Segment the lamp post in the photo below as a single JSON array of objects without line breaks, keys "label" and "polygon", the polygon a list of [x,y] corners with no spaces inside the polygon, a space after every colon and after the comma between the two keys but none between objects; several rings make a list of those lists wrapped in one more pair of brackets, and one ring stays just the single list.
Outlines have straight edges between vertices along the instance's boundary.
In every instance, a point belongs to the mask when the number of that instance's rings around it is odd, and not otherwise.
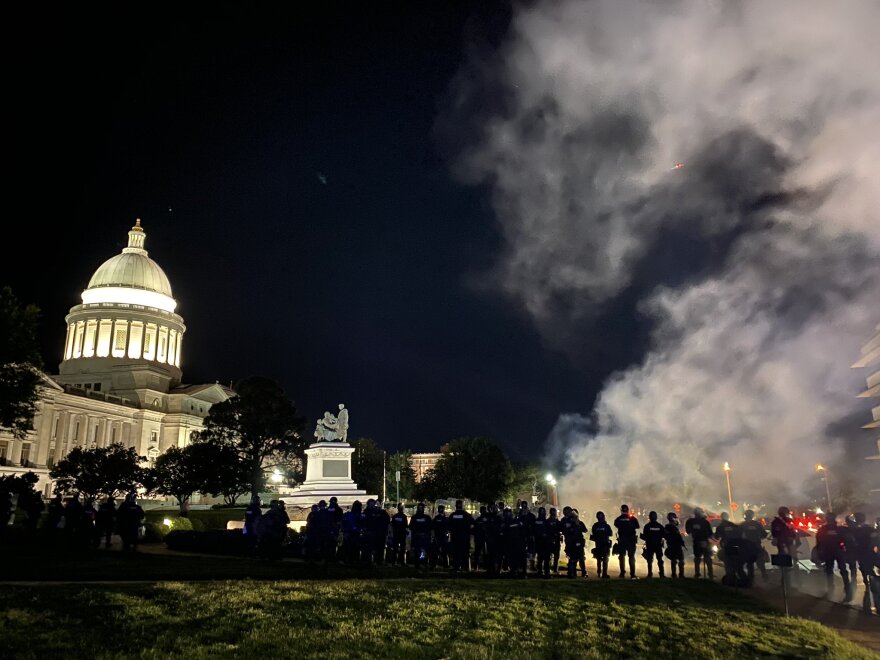
[{"label": "lamp post", "polygon": [[550,495],[551,505],[558,506],[558,500],[557,481],[550,472],[545,477],[546,482],[547,482],[550,489]]},{"label": "lamp post", "polygon": [[829,514],[833,511],[829,485],[828,478],[828,473],[827,468],[820,464],[817,464],[816,471],[823,473],[823,479],[825,483],[827,503],[827,511]]},{"label": "lamp post", "polygon": [[729,508],[731,516],[733,516],[734,508],[731,489],[730,478],[730,473],[731,469],[728,462],[724,462],[723,468],[726,478],[729,502]]}]

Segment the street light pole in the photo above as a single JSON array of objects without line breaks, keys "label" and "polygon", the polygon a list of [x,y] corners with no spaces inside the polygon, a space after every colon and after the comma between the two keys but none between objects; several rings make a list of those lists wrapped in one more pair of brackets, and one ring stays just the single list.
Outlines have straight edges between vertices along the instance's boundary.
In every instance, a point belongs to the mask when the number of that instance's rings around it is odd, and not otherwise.
[{"label": "street light pole", "polygon": [[827,511],[829,514],[833,511],[829,485],[828,478],[828,472],[826,468],[819,463],[816,468],[816,472],[823,472],[823,478],[825,483],[827,502]]},{"label": "street light pole", "polygon": [[729,501],[729,508],[731,517],[733,517],[733,511],[734,513],[730,479],[730,473],[731,469],[728,462],[725,462],[723,466],[724,471],[726,476],[727,486]]},{"label": "street light pole", "polygon": [[558,506],[558,498],[557,481],[550,472],[544,477],[550,489],[550,498],[552,506]]}]

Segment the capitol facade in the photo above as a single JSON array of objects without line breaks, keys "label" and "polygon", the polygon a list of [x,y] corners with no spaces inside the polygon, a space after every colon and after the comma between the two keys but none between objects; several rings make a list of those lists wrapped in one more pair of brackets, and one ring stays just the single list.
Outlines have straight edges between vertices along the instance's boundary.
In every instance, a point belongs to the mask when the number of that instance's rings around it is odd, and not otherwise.
[{"label": "capitol facade", "polygon": [[186,328],[182,317],[177,313],[170,283],[162,268],[148,256],[145,246],[146,234],[138,220],[128,233],[128,246],[98,267],[81,296],[82,303],[72,307],[66,318],[67,327],[58,375],[45,374],[33,430],[21,441],[0,430],[0,474],[32,471],[41,478],[37,488],[49,497],[52,487],[49,469],[75,447],[103,447],[115,443],[131,447],[150,461],[170,447],[182,447],[190,442],[194,433],[200,430],[211,406],[232,396],[232,390],[219,384],[184,385],[180,365]]}]

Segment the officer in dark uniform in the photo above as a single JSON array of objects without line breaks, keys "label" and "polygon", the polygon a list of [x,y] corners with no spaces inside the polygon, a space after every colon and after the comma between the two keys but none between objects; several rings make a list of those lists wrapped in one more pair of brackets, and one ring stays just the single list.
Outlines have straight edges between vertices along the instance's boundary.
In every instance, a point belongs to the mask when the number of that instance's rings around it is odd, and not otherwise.
[{"label": "officer in dark uniform", "polygon": [[487,515],[484,528],[486,543],[486,569],[489,575],[496,576],[500,574],[503,556],[503,549],[501,537],[502,515],[499,513],[495,504],[490,504],[487,510]]},{"label": "officer in dark uniform", "polygon": [[527,502],[524,500],[520,502],[519,509],[517,516],[523,524],[523,528],[525,536],[526,546],[526,552],[528,564],[531,570],[535,571],[535,556],[534,533],[533,527],[536,517],[529,509]]},{"label": "officer in dark uniform", "polygon": [[486,552],[486,532],[485,528],[488,520],[488,508],[484,505],[480,505],[480,514],[474,519],[473,528],[474,549],[473,556],[473,565],[474,569],[481,568],[485,568]]},{"label": "officer in dark uniform", "polygon": [[684,550],[685,542],[679,528],[679,521],[677,515],[673,512],[669,512],[667,516],[668,523],[664,526],[664,536],[666,543],[666,557],[671,561],[671,578],[684,578]]},{"label": "officer in dark uniform", "polygon": [[[771,532],[772,542],[777,548],[778,554],[791,556],[793,564],[797,562],[798,549],[800,542],[798,531],[792,522],[792,517],[790,509],[784,505],[778,508],[778,513],[771,523]],[[792,572],[784,570],[784,578],[795,584],[799,579],[797,571]]]},{"label": "officer in dark uniform", "polygon": [[537,571],[542,577],[550,579],[550,564],[552,548],[551,537],[553,532],[544,507],[540,507],[536,518],[533,525],[533,533],[537,558]]},{"label": "officer in dark uniform", "polygon": [[431,552],[431,567],[433,568],[437,566],[448,567],[449,563],[448,550],[449,535],[448,530],[448,520],[445,514],[445,505],[438,505],[437,509],[437,513],[434,517],[432,522],[433,540]]},{"label": "officer in dark uniform", "polygon": [[744,539],[754,546],[754,552],[749,555],[752,559],[746,558],[745,566],[749,583],[754,583],[755,565],[757,563],[763,579],[767,579],[766,561],[764,556],[763,541],[768,534],[761,523],[755,519],[755,512],[750,509],[744,512],[745,521],[740,526],[741,532]]},{"label": "officer in dark uniform", "polygon": [[721,520],[715,529],[714,536],[718,539],[720,547],[720,558],[724,564],[725,570],[725,578],[721,581],[732,584],[736,581],[741,581],[739,576],[741,559],[740,552],[742,549],[739,543],[729,546],[729,542],[735,539],[741,538],[741,529],[734,523],[730,520],[730,516],[728,512],[721,512]]},{"label": "officer in dark uniform", "polygon": [[420,502],[417,506],[416,512],[409,521],[409,529],[411,537],[411,548],[414,564],[417,571],[420,567],[428,565],[429,554],[431,543],[432,518],[425,512],[425,504]]},{"label": "officer in dark uniform", "polygon": [[257,531],[259,520],[262,516],[261,501],[259,496],[253,495],[245,511],[243,532],[245,540],[249,547],[251,553],[255,553],[257,544]]},{"label": "officer in dark uniform", "polygon": [[685,524],[685,531],[691,538],[694,561],[695,578],[701,578],[701,565],[705,565],[706,577],[711,580],[714,576],[711,547],[711,540],[713,536],[713,530],[702,508],[696,507],[692,518],[688,519]]},{"label": "officer in dark uniform", "polygon": [[608,566],[609,558],[613,543],[613,529],[607,522],[604,512],[600,511],[596,513],[597,522],[592,525],[590,539],[595,544],[592,553],[597,562],[597,574],[600,578],[609,579]]},{"label": "officer in dark uniform", "polygon": [[43,528],[48,530],[52,533],[57,532],[64,512],[64,507],[61,493],[56,493],[47,506],[47,517],[44,523]]},{"label": "officer in dark uniform", "polygon": [[568,566],[567,573],[568,577],[572,579],[576,577],[577,568],[580,568],[583,579],[588,577],[585,560],[586,537],[587,529],[584,523],[579,519],[579,515],[576,509],[572,509],[569,514],[570,523],[565,527],[565,552],[568,559]]},{"label": "officer in dark uniform", "polygon": [[624,504],[620,508],[621,514],[614,520],[614,525],[617,529],[617,539],[620,574],[621,579],[626,577],[625,562],[627,555],[629,559],[630,579],[636,579],[635,572],[635,556],[637,541],[637,531],[640,525],[636,517],[630,515],[628,505]]},{"label": "officer in dark uniform", "polygon": [[338,498],[334,496],[329,499],[327,510],[332,522],[332,528],[331,533],[334,540],[330,546],[332,550],[332,556],[329,558],[335,562],[338,558],[339,539],[341,531],[342,521],[344,513],[341,506],[338,503]]},{"label": "officer in dark uniform", "polygon": [[364,532],[363,537],[366,563],[381,565],[384,560],[385,548],[390,518],[385,510],[379,507],[375,499],[369,499],[363,513]]},{"label": "officer in dark uniform", "polygon": [[[864,512],[855,512],[854,517],[854,527],[852,533],[854,547],[853,552],[857,560],[858,566],[865,588],[866,610],[870,612],[871,589],[870,585],[874,575],[875,555],[875,549],[880,543],[877,532],[873,527],[866,522],[866,516]],[[856,580],[856,574],[852,572],[852,581]]]},{"label": "officer in dark uniform", "polygon": [[651,511],[649,514],[649,522],[645,525],[641,534],[640,538],[645,541],[645,547],[643,555],[647,561],[648,569],[647,577],[653,577],[653,562],[656,557],[659,575],[661,578],[665,577],[664,573],[663,552],[663,544],[665,532],[664,526],[657,521],[658,515],[656,511]]},{"label": "officer in dark uniform", "polygon": [[555,507],[551,507],[549,511],[549,515],[547,519],[547,524],[550,531],[549,535],[551,550],[551,571],[553,575],[558,575],[558,564],[560,556],[561,546],[561,521],[557,515],[557,511]]},{"label": "officer in dark uniform", "polygon": [[392,560],[393,564],[406,565],[406,545],[407,531],[409,522],[402,504],[398,504],[397,511],[391,518],[392,541],[393,545]]},{"label": "officer in dark uniform", "polygon": [[469,561],[471,545],[471,539],[473,524],[473,516],[463,508],[463,501],[459,499],[455,504],[455,509],[449,517],[448,521],[452,559],[452,570],[469,572],[470,568]]},{"label": "officer in dark uniform", "polygon": [[853,586],[847,568],[847,551],[842,530],[838,527],[834,514],[829,512],[827,522],[818,531],[816,537],[816,543],[819,559],[823,562],[827,588],[826,597],[831,598],[834,590],[833,579],[834,564],[836,562],[843,581],[845,594],[843,602],[848,603],[852,601],[854,594]]},{"label": "officer in dark uniform", "polygon": [[507,566],[511,577],[526,577],[526,544],[524,524],[519,517],[515,517],[510,509],[505,508],[501,528],[501,537],[504,557],[503,564]]}]

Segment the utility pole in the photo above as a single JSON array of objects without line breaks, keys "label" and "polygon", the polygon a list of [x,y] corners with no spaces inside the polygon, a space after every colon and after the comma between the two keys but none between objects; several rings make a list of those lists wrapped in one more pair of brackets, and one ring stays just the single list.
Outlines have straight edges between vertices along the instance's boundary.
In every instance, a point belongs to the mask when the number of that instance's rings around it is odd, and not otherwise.
[{"label": "utility pole", "polygon": [[396,504],[400,504],[399,486],[400,482],[400,472],[398,469],[395,474],[396,480],[397,491],[397,495]]}]

